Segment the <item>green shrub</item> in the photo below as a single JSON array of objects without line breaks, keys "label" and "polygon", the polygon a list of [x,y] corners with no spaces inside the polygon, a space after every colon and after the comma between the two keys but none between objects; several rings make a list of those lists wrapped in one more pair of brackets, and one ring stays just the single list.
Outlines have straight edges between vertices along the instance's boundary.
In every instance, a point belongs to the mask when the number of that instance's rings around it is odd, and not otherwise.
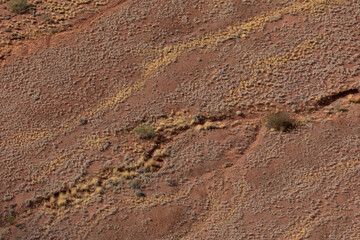
[{"label": "green shrub", "polygon": [[7,4],[9,10],[18,14],[22,14],[26,12],[29,6],[27,2],[27,0],[10,0]]},{"label": "green shrub", "polygon": [[140,189],[141,187],[139,180],[135,180],[130,182],[129,181],[128,185],[131,189],[135,190],[136,189]]},{"label": "green shrub", "polygon": [[149,125],[145,125],[137,127],[132,131],[140,138],[143,139],[150,139],[154,137],[155,135],[155,130]]},{"label": "green shrub", "polygon": [[11,224],[15,221],[15,217],[13,216],[9,216],[7,219],[7,221]]},{"label": "green shrub", "polygon": [[278,112],[276,113],[270,113],[266,116],[265,123],[267,128],[270,129],[274,129],[277,131],[279,131],[283,132],[288,131],[296,126],[294,120],[289,117],[288,113],[284,112]]}]

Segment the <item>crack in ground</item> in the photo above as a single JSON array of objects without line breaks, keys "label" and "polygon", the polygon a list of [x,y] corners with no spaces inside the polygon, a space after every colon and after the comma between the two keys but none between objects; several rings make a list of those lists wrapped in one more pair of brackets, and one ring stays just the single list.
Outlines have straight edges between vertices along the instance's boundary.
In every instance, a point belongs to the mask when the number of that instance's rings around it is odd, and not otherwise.
[{"label": "crack in ground", "polygon": [[317,101],[316,102],[315,104],[321,107],[323,107],[327,106],[341,98],[343,98],[351,94],[355,94],[359,93],[359,89],[355,88],[351,89],[350,89],[338,92],[339,93],[336,93],[322,97]]}]

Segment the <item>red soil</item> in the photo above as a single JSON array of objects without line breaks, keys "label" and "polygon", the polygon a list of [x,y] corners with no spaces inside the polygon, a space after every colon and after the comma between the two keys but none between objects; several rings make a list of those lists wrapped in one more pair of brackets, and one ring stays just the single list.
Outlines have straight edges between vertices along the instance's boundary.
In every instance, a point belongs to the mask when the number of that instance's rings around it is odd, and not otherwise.
[{"label": "red soil", "polygon": [[[358,103],[360,84],[360,3],[356,1],[325,0],[299,1],[249,1],[219,0],[193,1],[132,0],[117,2],[78,22],[63,32],[24,41],[22,46],[16,45],[0,70],[0,161],[2,168],[0,172],[0,239],[360,239],[360,170],[360,107]],[[286,110],[296,121],[296,128],[289,132],[276,132],[265,128],[264,117],[268,111]],[[154,130],[146,140],[133,133],[145,125]]]}]

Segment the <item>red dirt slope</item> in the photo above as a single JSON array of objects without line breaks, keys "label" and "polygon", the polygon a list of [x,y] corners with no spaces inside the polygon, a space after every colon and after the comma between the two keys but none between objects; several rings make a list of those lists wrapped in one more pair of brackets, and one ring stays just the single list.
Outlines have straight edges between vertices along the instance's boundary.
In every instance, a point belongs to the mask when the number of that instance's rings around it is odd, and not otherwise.
[{"label": "red dirt slope", "polygon": [[[360,2],[355,0],[287,0],[283,1],[231,0],[172,0],[131,0],[108,9],[76,25],[71,30],[29,42],[25,47],[16,49],[0,70],[0,165],[0,239],[317,239],[360,239],[359,183],[360,139],[360,54]],[[297,121],[297,128],[286,133],[267,130],[263,120],[268,111],[287,110]],[[141,139],[141,134],[148,130],[148,137]]]}]

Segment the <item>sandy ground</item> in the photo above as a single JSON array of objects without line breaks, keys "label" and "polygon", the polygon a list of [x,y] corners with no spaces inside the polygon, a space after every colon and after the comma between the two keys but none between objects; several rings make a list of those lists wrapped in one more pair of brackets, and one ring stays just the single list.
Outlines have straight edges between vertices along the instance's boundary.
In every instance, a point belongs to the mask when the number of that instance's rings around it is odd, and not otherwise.
[{"label": "sandy ground", "polygon": [[[316,239],[360,239],[360,31],[360,2],[355,0],[258,1],[252,0],[171,0],[130,0],[114,2],[99,9],[95,13],[77,6],[96,6],[97,0],[70,6],[78,14],[68,20],[73,24],[64,28],[61,21],[49,32],[37,32],[32,38],[18,39],[12,44],[7,44],[0,71],[0,207],[0,239]],[[272,131],[265,127],[264,119],[268,111],[288,111],[297,124],[297,128],[287,133]],[[150,130],[146,138],[137,133]],[[28,14],[13,17],[27,19]],[[31,28],[36,29],[40,24],[32,23]]]}]

